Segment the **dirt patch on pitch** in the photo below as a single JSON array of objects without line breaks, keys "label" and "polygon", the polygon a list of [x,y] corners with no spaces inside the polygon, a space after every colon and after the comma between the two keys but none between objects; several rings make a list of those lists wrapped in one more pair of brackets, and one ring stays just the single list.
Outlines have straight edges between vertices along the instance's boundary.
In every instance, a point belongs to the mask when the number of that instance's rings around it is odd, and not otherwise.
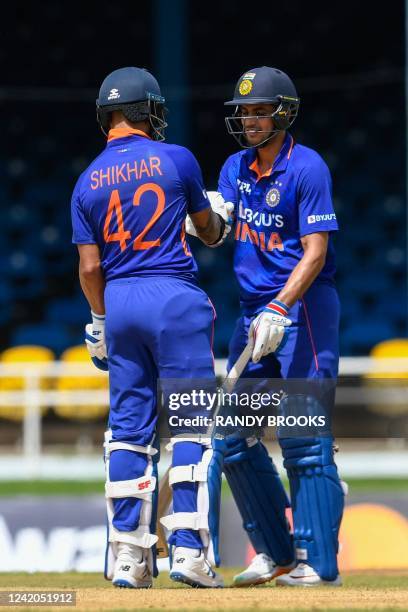
[{"label": "dirt patch on pitch", "polygon": [[408,597],[408,589],[367,589],[361,588],[325,589],[290,589],[273,587],[269,588],[242,589],[196,590],[180,588],[142,591],[95,589],[82,589],[77,591],[77,605],[74,610],[120,610],[133,609],[153,611],[157,609],[169,611],[196,610],[275,610],[282,609],[286,610],[337,609],[406,609]]}]

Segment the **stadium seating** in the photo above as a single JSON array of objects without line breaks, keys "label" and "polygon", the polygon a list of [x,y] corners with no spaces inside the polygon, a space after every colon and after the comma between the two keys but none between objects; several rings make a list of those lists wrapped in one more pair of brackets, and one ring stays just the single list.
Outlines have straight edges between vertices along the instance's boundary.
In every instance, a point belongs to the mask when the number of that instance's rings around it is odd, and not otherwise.
[{"label": "stadium seating", "polygon": [[[131,59],[153,68],[156,48],[152,38],[150,8],[138,16],[137,41],[134,37],[134,21],[123,17],[127,9],[119,3],[107,10],[94,12],[84,2],[75,16],[75,38],[64,36],[52,47],[30,27],[30,10],[21,15],[17,30],[4,31],[5,45],[36,51],[36,64],[28,62],[17,71],[4,62],[3,83],[34,87],[39,83],[51,89],[40,98],[14,99],[8,106],[4,134],[6,145],[0,155],[3,235],[0,247],[1,280],[0,285],[0,347],[31,342],[45,344],[58,354],[81,340],[83,327],[87,320],[87,310],[78,299],[77,252],[71,243],[70,196],[78,176],[105,144],[95,125],[93,107],[98,84],[106,71]],[[285,69],[296,79],[302,103],[293,131],[296,141],[318,150],[332,170],[335,203],[341,230],[335,241],[338,264],[338,285],[342,304],[341,355],[365,355],[378,341],[406,335],[405,214],[404,174],[397,162],[404,159],[402,75],[393,81],[398,49],[393,26],[383,27],[381,33],[383,58],[362,60],[363,53],[375,53],[362,47],[360,36],[348,39],[347,54],[339,53],[339,64],[332,63],[327,32],[340,34],[366,21],[365,9],[353,3],[352,18],[347,21],[347,12],[316,11],[326,17],[311,21],[306,44],[299,36],[288,41],[283,28],[274,33],[276,49],[284,49],[284,56],[271,53],[269,38],[270,20],[261,18],[253,29],[257,37],[255,60],[266,63],[284,57]],[[216,189],[219,170],[226,157],[237,150],[236,143],[224,132],[222,101],[230,96],[243,59],[237,60],[233,36],[242,29],[241,11],[228,11],[218,3],[219,23],[205,16],[200,3],[189,3],[191,14],[190,45],[207,53],[196,53],[187,93],[177,98],[170,74],[163,88],[171,107],[188,99],[186,119],[191,135],[189,144],[200,161],[208,189]],[[218,313],[215,341],[215,355],[224,357],[239,308],[237,288],[232,273],[232,245],[212,251],[191,240],[199,263],[201,284],[213,300]],[[68,15],[56,2],[45,0],[41,10],[44,32],[62,32]],[[289,2],[284,8],[293,32],[302,27],[309,8],[300,2],[295,10]],[[120,31],[125,47],[100,46],[100,31]],[[368,84],[346,75],[369,65]],[[223,58],[207,41],[222,34]],[[99,49],[97,67],[82,47]],[[349,58],[358,58],[357,66],[342,64]],[[327,56],[321,53],[322,37],[326,39]],[[223,19],[228,19],[229,33],[223,30]],[[245,44],[251,46],[251,33],[247,33]],[[48,129],[38,117],[46,117]]]},{"label": "stadium seating", "polygon": [[[65,375],[58,378],[56,382],[56,389],[61,392],[66,391],[76,391],[80,390],[101,391],[108,389],[108,376],[100,375],[93,376]],[[81,405],[73,403],[68,403],[53,407],[55,412],[60,417],[78,420],[82,420],[97,419],[106,415],[108,411],[108,404],[94,405]],[[84,344],[66,349],[61,356],[61,362],[66,364],[80,362],[86,362],[89,366],[90,360],[88,352]]]},{"label": "stadium seating", "polygon": [[[0,364],[17,365],[21,363],[30,363],[32,367],[37,370],[47,366],[49,363],[54,361],[55,357],[54,353],[49,349],[42,346],[28,345],[8,348],[0,354]],[[5,392],[22,391],[26,390],[27,379],[19,376],[11,376],[7,377],[0,377],[0,391]],[[24,415],[24,406],[0,406],[0,417],[10,420],[21,420]],[[39,385],[40,389],[46,390],[52,388],[53,380],[44,376],[40,381]],[[42,414],[46,413],[47,407],[42,405],[41,410]]]},{"label": "stadium seating", "polygon": [[11,345],[22,345],[30,343],[41,344],[48,347],[58,354],[62,352],[71,342],[71,337],[66,327],[62,324],[44,321],[40,323],[22,325],[15,330],[12,335],[11,340]]},{"label": "stadium seating", "polygon": [[[364,376],[365,384],[379,393],[388,392],[393,396],[404,392],[403,401],[393,402],[378,398],[378,402],[372,402],[368,405],[370,411],[387,417],[387,430],[385,434],[399,437],[406,435],[406,417],[408,413],[408,402],[405,400],[408,392],[408,368],[402,372],[396,368],[394,372],[388,368],[381,372],[381,367],[377,367],[373,372],[369,372]],[[404,338],[393,338],[379,343],[371,349],[370,356],[375,360],[383,360],[399,358],[403,358],[408,359],[408,339]]]},{"label": "stadium seating", "polygon": [[[375,359],[382,360],[400,358],[408,359],[408,339],[404,338],[394,338],[381,342],[374,346],[369,355]],[[407,371],[383,372],[377,373],[377,377],[382,378],[403,379],[408,379],[408,367]]]}]

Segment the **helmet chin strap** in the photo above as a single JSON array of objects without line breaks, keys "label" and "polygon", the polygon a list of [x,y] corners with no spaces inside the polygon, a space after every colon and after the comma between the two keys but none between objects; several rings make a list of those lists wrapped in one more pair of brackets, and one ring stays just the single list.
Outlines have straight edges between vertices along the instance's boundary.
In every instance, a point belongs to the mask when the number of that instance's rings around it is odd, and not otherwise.
[{"label": "helmet chin strap", "polygon": [[283,130],[273,130],[267,138],[257,145],[254,145],[254,148],[258,149],[263,148],[269,143],[269,141],[276,137],[279,132]]}]

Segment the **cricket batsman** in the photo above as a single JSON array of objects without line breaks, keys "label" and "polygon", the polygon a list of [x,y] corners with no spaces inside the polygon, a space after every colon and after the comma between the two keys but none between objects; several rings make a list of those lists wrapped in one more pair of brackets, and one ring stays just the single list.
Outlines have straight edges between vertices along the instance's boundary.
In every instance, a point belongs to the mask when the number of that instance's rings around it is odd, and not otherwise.
[{"label": "cricket batsman", "polygon": [[[249,339],[253,344],[252,359],[242,377],[260,378],[337,379],[339,352],[338,344],[339,302],[334,282],[335,264],[332,235],[338,228],[331,197],[331,176],[325,163],[315,151],[295,142],[288,130],[296,119],[300,101],[293,83],[285,73],[275,68],[265,66],[248,70],[238,80],[232,100],[224,104],[233,107],[233,113],[225,118],[228,131],[243,149],[228,158],[221,171],[218,189],[221,195],[214,200],[215,211],[226,202],[233,203],[236,212],[234,267],[240,290],[241,315],[230,343],[228,367],[233,363]],[[276,469],[265,448],[257,438],[245,440],[231,438],[225,458],[224,470],[250,540],[257,554],[249,567],[233,579],[236,587],[262,583],[277,577],[277,584],[285,586],[341,585],[337,564],[338,535],[344,504],[344,493],[333,457],[333,434],[290,437],[277,431],[290,485],[294,527],[293,543],[285,517],[285,509],[289,504]]]},{"label": "cricket batsman", "polygon": [[[211,247],[220,245],[230,229],[229,216],[224,206],[213,212],[205,191],[199,166],[193,155],[183,147],[163,143],[166,124],[164,101],[157,80],[145,69],[127,67],[113,71],[103,81],[96,104],[98,121],[107,139],[106,147],[79,178],[72,196],[73,242],[78,245],[80,282],[91,309],[92,322],[86,326],[86,345],[96,367],[109,371],[110,387],[109,429],[105,438],[106,492],[108,519],[108,536],[105,575],[116,587],[149,588],[157,571],[155,562],[158,442],[156,438],[157,408],[157,382],[159,378],[183,379],[188,378],[214,379],[212,343],[215,312],[207,296],[198,286],[196,278],[197,267],[185,239],[185,218],[188,213],[200,238]],[[172,467],[169,478],[173,488],[173,513],[162,520],[172,533],[170,541],[173,548],[171,579],[194,586],[221,587],[223,582],[210,565],[219,563],[217,525],[222,463],[208,441],[173,437],[172,442]]]}]

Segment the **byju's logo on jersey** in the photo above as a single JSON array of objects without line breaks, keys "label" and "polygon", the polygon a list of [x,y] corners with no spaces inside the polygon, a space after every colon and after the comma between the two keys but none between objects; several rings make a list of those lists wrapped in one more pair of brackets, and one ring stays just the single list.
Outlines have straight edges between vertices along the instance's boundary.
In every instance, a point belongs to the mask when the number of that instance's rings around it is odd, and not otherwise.
[{"label": "byju's logo on jersey", "polygon": [[336,220],[336,216],[335,213],[330,213],[330,214],[310,215],[307,218],[308,225],[309,224],[313,224],[317,222],[323,221],[327,221]]},{"label": "byju's logo on jersey", "polygon": [[108,98],[108,100],[112,100],[120,98],[120,95],[118,89],[114,88],[112,90],[111,88]]},{"label": "byju's logo on jersey", "polygon": [[269,207],[273,208],[277,206],[279,204],[280,200],[280,194],[279,190],[275,187],[272,187],[266,194],[266,202]]}]

